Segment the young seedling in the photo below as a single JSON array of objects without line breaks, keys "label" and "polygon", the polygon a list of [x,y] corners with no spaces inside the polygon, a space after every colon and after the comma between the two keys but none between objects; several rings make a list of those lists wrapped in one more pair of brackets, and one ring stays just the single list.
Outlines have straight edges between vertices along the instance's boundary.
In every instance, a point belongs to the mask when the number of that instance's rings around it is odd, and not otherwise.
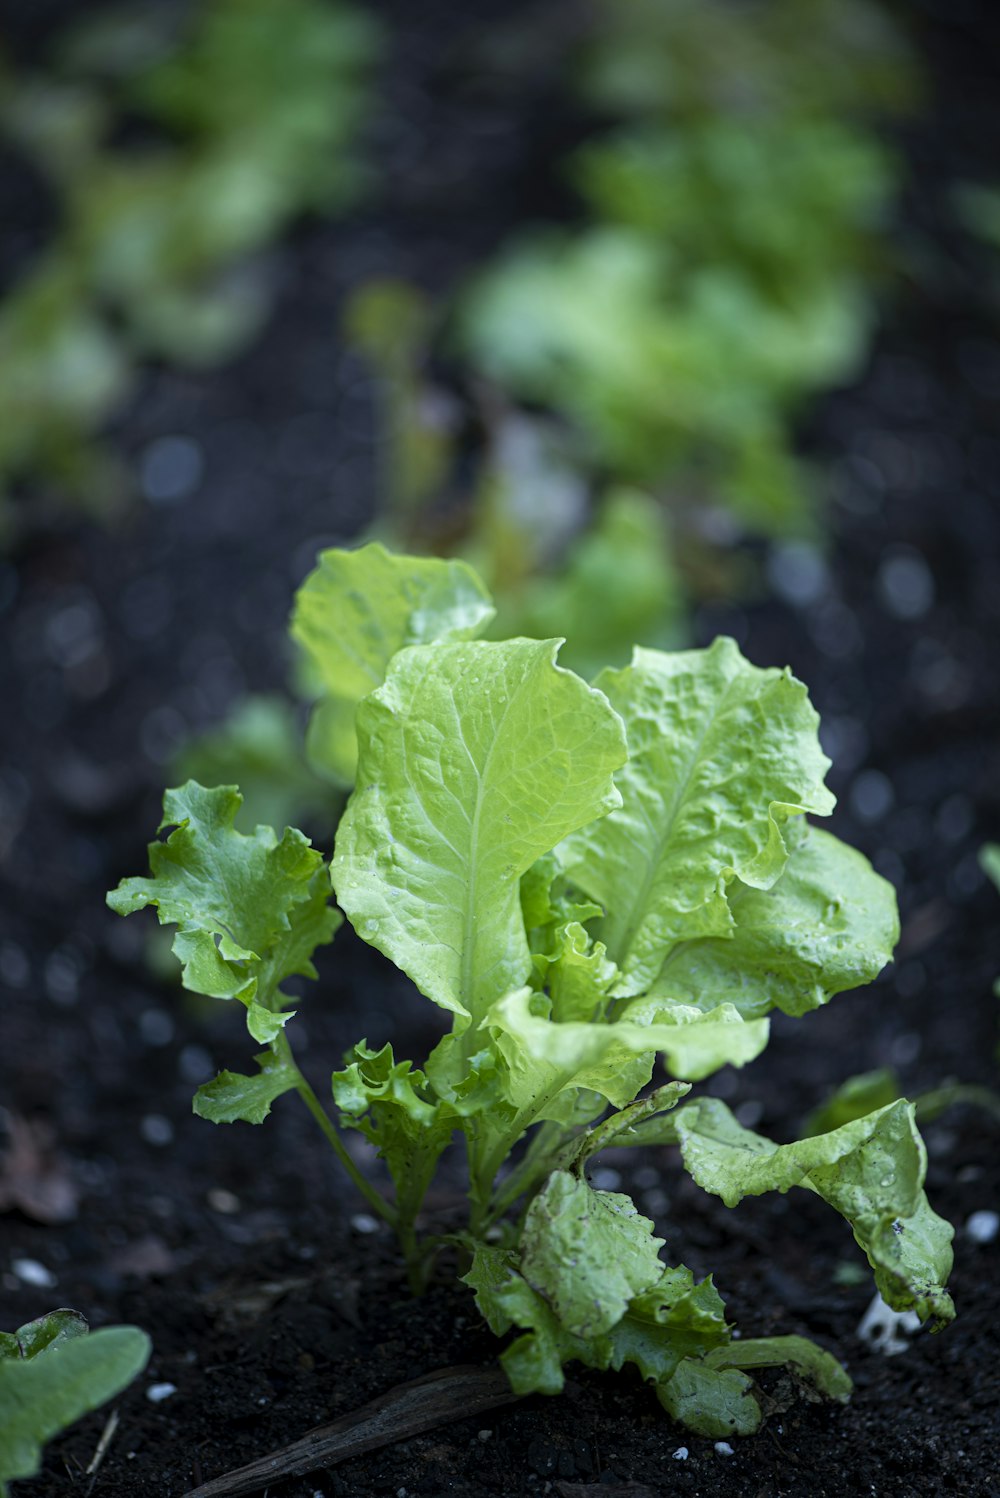
[{"label": "young seedling", "polygon": [[0,1498],[6,1498],[8,1481],[32,1477],[40,1471],[43,1447],[52,1437],[126,1388],[145,1367],[152,1348],[147,1334],[129,1325],[90,1332],[86,1320],[77,1312],[61,1308],[21,1327],[16,1333],[0,1333]]},{"label": "young seedling", "polygon": [[[299,831],[237,831],[238,791],[189,783],[165,794],[164,841],[151,844],[152,878],[126,879],[108,900],[123,915],[149,905],[178,930],[173,942],[187,989],[241,1003],[259,1052],[255,1075],[223,1074],[197,1091],[194,1110],[215,1121],[261,1121],[281,1094],[298,1091],[369,1204],[397,1231],[415,1289],[424,1282],[440,1240],[421,1234],[421,1206],[442,1154],[457,1133],[464,1140],[468,1166],[467,1281],[494,1332],[520,1331],[501,1358],[516,1392],[558,1392],[570,1360],[603,1369],[635,1364],[671,1415],[713,1437],[753,1431],[763,1418],[753,1371],[785,1363],[831,1398],[846,1399],[851,1382],[832,1356],[800,1336],[735,1340],[714,1284],[660,1258],[663,1241],[626,1195],[591,1187],[586,1164],[603,1147],[674,1143],[696,1183],[733,1206],[744,1196],[799,1187],[821,1196],[848,1221],[887,1303],[939,1328],[954,1315],[946,1290],[952,1229],[931,1211],[923,1191],[926,1157],[909,1102],[898,1099],[816,1137],[780,1146],[742,1126],[722,1102],[692,1089],[725,1065],[744,1066],[766,1047],[771,1009],[798,1017],[875,976],[890,956],[898,929],[894,893],[859,854],[805,820],[832,810],[814,709],[789,671],[753,667],[727,638],[700,652],[636,651],[630,665],[587,682],[556,664],[560,640],[477,640],[492,616],[485,590],[465,565],[398,557],[372,546],[326,553],[300,593],[294,628],[326,687],[309,732],[312,758],[337,781],[354,780],[328,867]],[[287,1030],[293,1016],[281,985],[292,974],[314,975],[312,952],[332,937],[343,916],[451,1018],[451,1028],[420,1068],[359,1040],[332,1079],[333,1119],[295,1066]],[[391,1203],[361,1174],[342,1141],[340,1129],[356,1128],[377,1145],[395,1187]],[[658,1057],[669,1079],[647,1093]]]}]

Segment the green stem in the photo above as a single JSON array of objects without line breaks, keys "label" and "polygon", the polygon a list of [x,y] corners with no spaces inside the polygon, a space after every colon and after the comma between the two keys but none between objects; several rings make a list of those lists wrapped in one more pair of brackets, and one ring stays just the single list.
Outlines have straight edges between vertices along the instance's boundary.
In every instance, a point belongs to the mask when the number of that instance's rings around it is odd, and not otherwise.
[{"label": "green stem", "polygon": [[296,1089],[346,1172],[357,1189],[377,1214],[395,1230],[397,1225],[397,1215],[395,1210],[376,1188],[367,1181],[352,1158],[332,1121],[324,1110],[311,1086],[301,1072],[296,1063],[287,1036],[282,1032],[272,1043],[272,1049],[279,1058],[294,1068],[299,1078]]}]

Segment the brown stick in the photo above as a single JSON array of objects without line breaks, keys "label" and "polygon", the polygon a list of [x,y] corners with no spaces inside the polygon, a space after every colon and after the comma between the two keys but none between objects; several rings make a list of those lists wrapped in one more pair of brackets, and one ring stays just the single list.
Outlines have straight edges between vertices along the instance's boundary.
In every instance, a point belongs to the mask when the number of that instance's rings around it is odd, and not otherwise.
[{"label": "brown stick", "polygon": [[517,1397],[502,1372],[462,1366],[442,1369],[395,1387],[356,1411],[328,1425],[316,1427],[294,1443],[248,1465],[214,1479],[188,1492],[184,1498],[235,1498],[258,1491],[271,1482],[329,1467],[349,1458],[515,1401]]}]

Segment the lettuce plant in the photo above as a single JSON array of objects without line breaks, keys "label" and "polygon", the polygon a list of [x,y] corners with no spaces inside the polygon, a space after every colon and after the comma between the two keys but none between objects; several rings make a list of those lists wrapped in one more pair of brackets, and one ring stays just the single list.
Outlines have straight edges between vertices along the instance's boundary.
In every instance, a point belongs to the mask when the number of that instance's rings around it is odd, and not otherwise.
[{"label": "lettuce plant", "polygon": [[[952,1229],[932,1212],[924,1193],[925,1155],[909,1103],[899,1099],[816,1137],[780,1145],[742,1126],[722,1101],[693,1089],[723,1066],[749,1063],[767,1046],[770,1010],[798,1017],[876,975],[898,935],[894,893],[860,855],[805,819],[832,811],[815,716],[804,687],[788,671],[752,666],[730,639],[676,654],[638,648],[625,669],[601,671],[592,685],[556,664],[560,640],[480,640],[493,611],[481,583],[465,564],[392,556],[378,545],[325,553],[299,595],[294,628],[326,688],[312,720],[311,755],[342,783],[353,780],[330,863],[295,829],[238,831],[239,791],[188,783],[165,794],[162,840],[151,844],[151,877],[126,879],[108,900],[123,915],[150,905],[172,925],[185,988],[241,1004],[258,1053],[253,1074],[223,1073],[196,1092],[194,1111],[215,1122],[261,1121],[282,1094],[298,1092],[371,1206],[396,1229],[415,1289],[424,1283],[442,1240],[427,1233],[421,1206],[444,1151],[456,1135],[464,1142],[468,1173],[468,1227],[448,1240],[467,1257],[466,1280],[496,1334],[518,1333],[501,1357],[515,1391],[558,1392],[568,1361],[608,1370],[634,1363],[669,1413],[705,1435],[755,1430],[765,1405],[752,1376],[759,1367],[786,1363],[832,1398],[847,1398],[851,1382],[831,1355],[799,1336],[736,1339],[713,1283],[660,1256],[664,1242],[626,1194],[591,1187],[586,1167],[605,1146],[676,1145],[695,1182],[733,1207],[744,1196],[799,1187],[822,1197],[849,1223],[887,1303],[940,1328],[954,1314],[946,1289]],[[450,1027],[419,1069],[385,1045],[355,1044],[333,1076],[330,1112],[294,1063],[288,978],[315,974],[311,957],[345,918],[449,1018]],[[390,1201],[361,1174],[342,1138],[352,1128],[376,1144],[395,1188]],[[658,1057],[666,1076],[649,1091]]]},{"label": "lettuce plant", "polygon": [[33,1477],[40,1470],[42,1447],[52,1437],[123,1390],[144,1369],[150,1354],[150,1340],[144,1332],[129,1326],[106,1328],[90,1334],[86,1320],[76,1311],[59,1308],[23,1326],[15,1333],[0,1333],[0,1498],[6,1498],[8,1480]]}]

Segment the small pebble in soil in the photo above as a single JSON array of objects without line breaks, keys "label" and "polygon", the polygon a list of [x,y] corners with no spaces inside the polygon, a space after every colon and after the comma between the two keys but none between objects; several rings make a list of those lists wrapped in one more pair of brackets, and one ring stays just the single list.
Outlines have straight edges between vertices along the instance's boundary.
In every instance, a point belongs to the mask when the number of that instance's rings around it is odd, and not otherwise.
[{"label": "small pebble in soil", "polygon": [[223,1188],[213,1188],[207,1194],[206,1200],[211,1209],[223,1215],[231,1215],[237,1213],[241,1210],[241,1202],[235,1194]]},{"label": "small pebble in soil", "polygon": [[160,1382],[148,1386],[146,1390],[146,1398],[153,1403],[159,1403],[169,1398],[177,1392],[176,1385],[169,1382]]},{"label": "small pebble in soil", "polygon": [[734,1449],[728,1442],[722,1441],[718,1441],[714,1443],[714,1448],[717,1454],[728,1457],[734,1455]]},{"label": "small pebble in soil", "polygon": [[1000,1231],[1000,1213],[992,1210],[983,1209],[972,1213],[965,1224],[966,1235],[978,1244],[986,1244],[992,1242]]},{"label": "small pebble in soil", "polygon": [[493,1433],[491,1429],[481,1429],[478,1433],[478,1440],[485,1443],[491,1439]]},{"label": "small pebble in soil", "polygon": [[689,1448],[682,1446],[673,1451],[673,1459],[681,1461],[689,1459]]},{"label": "small pebble in soil", "polygon": [[13,1260],[12,1267],[13,1272],[22,1283],[40,1288],[51,1289],[57,1284],[56,1278],[46,1266],[36,1260],[28,1258]]},{"label": "small pebble in soil", "polygon": [[143,1139],[146,1143],[159,1147],[165,1147],[173,1141],[174,1135],[173,1126],[165,1116],[158,1114],[152,1114],[144,1116],[140,1125],[140,1132]]},{"label": "small pebble in soil", "polygon": [[378,1220],[369,1214],[357,1213],[352,1216],[350,1220],[351,1226],[355,1232],[365,1235],[373,1234],[378,1231],[379,1225]]}]

